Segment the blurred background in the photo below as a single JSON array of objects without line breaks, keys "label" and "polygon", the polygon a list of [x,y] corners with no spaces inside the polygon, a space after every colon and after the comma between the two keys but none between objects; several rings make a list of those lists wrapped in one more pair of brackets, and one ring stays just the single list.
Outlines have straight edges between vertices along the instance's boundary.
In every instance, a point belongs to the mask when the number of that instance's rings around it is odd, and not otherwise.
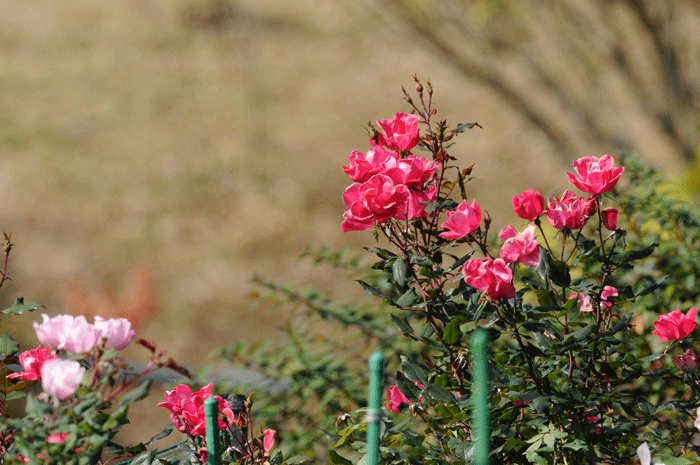
[{"label": "blurred background", "polygon": [[[6,308],[18,296],[43,303],[47,308],[1,322],[28,349],[37,345],[31,326],[41,311],[131,318],[140,337],[150,339],[186,366],[200,365],[212,349],[236,340],[251,342],[273,335],[284,315],[261,311],[248,297],[253,274],[332,288],[361,297],[357,283],[341,283],[296,261],[308,244],[359,248],[373,243],[370,232],[341,234],[342,192],[351,183],[341,169],[351,151],[370,149],[365,123],[409,111],[400,86],[413,93],[413,75],[432,81],[437,119],[483,125],[460,136],[452,153],[463,167],[476,163],[468,191],[494,219],[493,229],[520,224],[509,207],[512,196],[532,187],[551,197],[569,187],[565,173],[576,158],[633,151],[677,181],[679,195],[697,190],[696,155],[700,117],[700,3],[695,1],[591,0],[526,1],[504,0],[135,0],[28,0],[4,3],[0,17],[0,229],[11,233],[15,246],[1,297]],[[166,410],[138,420],[149,431],[137,433],[138,440],[170,421]],[[147,354],[134,350],[127,357],[145,361]]]}]

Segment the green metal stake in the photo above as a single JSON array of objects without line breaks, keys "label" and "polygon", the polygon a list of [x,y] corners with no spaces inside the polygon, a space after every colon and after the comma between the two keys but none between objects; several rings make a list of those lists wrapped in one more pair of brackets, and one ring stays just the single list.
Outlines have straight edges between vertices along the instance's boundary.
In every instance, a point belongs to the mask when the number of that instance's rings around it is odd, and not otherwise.
[{"label": "green metal stake", "polygon": [[366,416],[366,420],[368,424],[367,437],[367,465],[377,465],[379,458],[379,444],[380,422],[382,413],[381,409],[382,389],[384,362],[384,357],[382,353],[378,351],[371,355],[369,362],[370,373],[369,396],[369,402]]},{"label": "green metal stake", "polygon": [[217,399],[211,396],[204,401],[205,417],[206,421],[207,463],[210,465],[221,465],[221,457],[219,439],[218,416],[218,403]]},{"label": "green metal stake", "polygon": [[472,415],[473,435],[475,437],[474,456],[476,465],[488,465],[489,461],[489,418],[487,393],[488,385],[488,379],[486,349],[486,345],[488,337],[487,331],[482,328],[476,328],[472,335],[471,344],[473,363]]}]

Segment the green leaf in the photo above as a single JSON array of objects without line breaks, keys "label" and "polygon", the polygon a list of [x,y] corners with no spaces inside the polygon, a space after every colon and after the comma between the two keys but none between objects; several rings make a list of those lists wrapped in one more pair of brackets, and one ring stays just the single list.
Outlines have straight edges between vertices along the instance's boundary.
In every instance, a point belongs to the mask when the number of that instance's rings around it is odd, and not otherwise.
[{"label": "green leaf", "polygon": [[397,285],[403,287],[409,281],[408,270],[403,257],[400,256],[395,259],[392,267],[393,279]]},{"label": "green leaf", "polygon": [[392,322],[396,328],[403,332],[411,335],[414,331],[406,317],[405,317],[392,314],[390,315]]},{"label": "green leaf", "polygon": [[433,384],[428,384],[426,390],[428,395],[433,399],[437,401],[444,402],[454,402],[455,398],[453,394],[449,391],[441,387],[437,386]]},{"label": "green leaf", "polygon": [[12,355],[16,354],[19,350],[19,344],[8,334],[2,334],[0,337],[0,355],[5,356]]},{"label": "green leaf", "polygon": [[671,354],[662,353],[660,354],[653,354],[639,359],[639,361],[647,362],[651,362]]},{"label": "green leaf", "polygon": [[121,405],[127,405],[142,399],[146,397],[149,393],[150,387],[152,383],[152,380],[148,380],[132,391],[123,396],[121,401]]},{"label": "green leaf", "polygon": [[548,255],[547,260],[547,275],[553,284],[562,287],[567,287],[571,284],[571,279],[568,266],[563,262],[557,260],[553,260]]},{"label": "green leaf", "polygon": [[453,318],[444,329],[443,337],[443,341],[447,344],[456,344],[460,341],[462,336],[462,332],[459,326],[464,322],[457,318]]},{"label": "green leaf", "polygon": [[408,378],[401,372],[397,372],[397,386],[400,392],[407,398],[412,401],[418,400],[421,396],[421,390]]},{"label": "green leaf", "polygon": [[414,363],[406,357],[402,355],[400,358],[401,360],[401,365],[405,375],[409,380],[418,382],[424,385],[427,385],[427,380],[430,374],[428,370]]},{"label": "green leaf", "polygon": [[654,249],[660,244],[658,243],[654,243],[649,246],[642,249],[636,250],[623,254],[619,258],[621,259],[619,263],[622,264],[629,263],[629,262],[645,258],[653,253]]},{"label": "green leaf", "polygon": [[149,446],[156,441],[164,438],[170,435],[174,429],[174,425],[175,424],[171,423],[160,432],[155,435],[144,444],[145,446]]},{"label": "green leaf", "polygon": [[383,298],[384,299],[390,300],[389,297],[384,294],[381,290],[376,287],[372,286],[361,280],[358,280],[358,281],[364,289],[367,292],[371,295]]},{"label": "green leaf", "polygon": [[2,311],[2,313],[9,314],[14,314],[18,315],[23,313],[27,311],[33,311],[41,307],[45,306],[37,302],[29,304],[24,304],[24,300],[23,297],[17,297],[12,307],[6,309]]},{"label": "green leaf", "polygon": [[414,288],[411,288],[403,294],[396,300],[395,305],[401,308],[411,307],[420,300]]},{"label": "green leaf", "polygon": [[[297,465],[307,463],[312,463],[313,459],[306,455],[298,455],[288,459],[284,463],[291,465]],[[332,463],[342,465],[350,465],[353,463],[337,454],[334,450],[329,450],[328,453],[330,459]],[[335,457],[332,455],[335,454]]]}]

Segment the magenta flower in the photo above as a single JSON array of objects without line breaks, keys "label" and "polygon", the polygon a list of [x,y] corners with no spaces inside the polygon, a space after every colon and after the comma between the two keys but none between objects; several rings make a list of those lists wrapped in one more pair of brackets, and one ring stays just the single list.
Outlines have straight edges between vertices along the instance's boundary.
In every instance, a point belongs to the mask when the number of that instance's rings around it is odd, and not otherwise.
[{"label": "magenta flower", "polygon": [[408,209],[407,214],[408,220],[414,220],[412,219],[427,217],[427,213],[425,211],[425,206],[422,202],[431,202],[435,200],[438,190],[437,185],[423,190],[409,190]]},{"label": "magenta flower", "polygon": [[86,371],[78,361],[55,358],[50,360],[45,361],[41,368],[42,389],[47,393],[62,400],[73,394],[77,389],[81,383]]},{"label": "magenta flower", "polygon": [[512,283],[513,273],[502,258],[497,259],[485,258],[483,259],[469,259],[463,267],[462,272],[467,283],[478,290],[485,291],[490,298],[494,300],[505,298],[509,299],[515,297],[515,289]]},{"label": "magenta flower", "polygon": [[130,321],[124,318],[110,319],[105,319],[100,316],[95,316],[95,321],[94,326],[100,334],[100,337],[106,339],[105,346],[107,348],[113,348],[120,351],[125,349],[130,343],[135,335],[135,331],[132,329]]},{"label": "magenta flower", "polygon": [[[194,435],[204,436],[206,431],[205,415],[204,410],[204,400],[211,396],[210,392],[212,385],[211,383],[197,391],[193,393],[189,386],[180,384],[171,391],[166,391],[165,395],[167,402],[160,403],[157,405],[167,408],[171,411],[171,418],[177,429],[187,434]],[[218,403],[218,410],[227,418],[226,423],[219,417],[219,429],[224,429],[229,425],[234,423],[235,419],[229,404],[219,396],[214,396]]]},{"label": "magenta flower", "polygon": [[265,453],[270,451],[274,445],[276,437],[277,432],[272,429],[268,428],[263,431],[263,448]]},{"label": "magenta flower", "polygon": [[583,157],[574,162],[573,166],[578,176],[578,178],[571,173],[567,173],[570,182],[582,191],[595,196],[595,195],[609,191],[615,186],[624,170],[624,167],[614,167],[614,159],[607,154],[599,159],[596,157]]},{"label": "magenta flower", "polygon": [[[385,405],[389,410],[396,413],[400,413],[399,406],[402,403],[410,403],[410,400],[402,393],[395,384],[387,389],[387,395],[389,402]],[[426,386],[418,382],[414,381],[413,384],[420,387],[424,387]],[[424,400],[421,396],[420,401]]]},{"label": "magenta flower", "polygon": [[397,112],[392,120],[385,119],[376,121],[385,134],[378,134],[377,141],[369,140],[372,145],[380,145],[397,152],[407,152],[416,146],[420,140],[418,127],[419,117],[415,115],[405,114],[401,112]]},{"label": "magenta flower", "polygon": [[441,227],[449,230],[442,233],[438,236],[449,240],[460,239],[464,237],[479,228],[481,220],[481,210],[479,205],[473,200],[470,206],[465,199],[457,208],[455,211],[450,211],[446,212],[449,220],[441,224]]},{"label": "magenta flower", "polygon": [[618,215],[618,210],[612,207],[608,207],[601,211],[602,221],[605,228],[611,231],[615,231],[617,229]]},{"label": "magenta flower", "polygon": [[611,286],[604,286],[604,287],[601,293],[601,305],[605,307],[610,307],[614,305],[614,303],[607,300],[611,297],[616,297],[619,295],[618,291],[615,287]]},{"label": "magenta flower", "polygon": [[531,187],[530,189],[517,196],[513,197],[512,202],[515,213],[521,218],[532,221],[538,218],[543,213],[545,205],[544,199],[540,192],[534,191]]},{"label": "magenta flower", "polygon": [[660,315],[653,324],[656,329],[652,333],[657,335],[662,343],[682,339],[689,335],[696,326],[696,316],[697,308],[691,308],[684,316],[679,309],[664,315]]},{"label": "magenta flower", "polygon": [[546,211],[547,219],[554,228],[559,229],[568,229],[573,230],[581,228],[595,211],[596,205],[595,200],[591,198],[586,199],[576,196],[573,192],[566,190],[562,196],[561,200],[555,198],[548,201],[550,209]]},{"label": "magenta flower", "polygon": [[15,378],[19,377],[22,380],[38,380],[41,376],[41,367],[46,361],[56,358],[56,355],[52,353],[52,349],[49,347],[42,349],[40,345],[35,349],[27,351],[20,354],[19,359],[20,364],[24,370],[24,372],[13,373],[6,376],[9,378]]},{"label": "magenta flower", "polygon": [[349,157],[349,167],[343,166],[343,169],[352,181],[362,183],[367,181],[373,176],[377,174],[385,174],[387,169],[387,165],[394,166],[398,158],[398,154],[385,150],[382,146],[378,146],[373,149],[369,150],[365,156],[360,151],[353,151]]},{"label": "magenta flower", "polygon": [[341,229],[345,232],[349,231],[370,229],[377,222],[384,222],[392,218],[405,219],[407,208],[407,201],[410,195],[408,188],[404,185],[396,185],[390,177],[383,175],[375,175],[363,184],[356,183],[348,187],[343,195],[343,199],[346,205],[344,216],[345,221],[341,224]]},{"label": "magenta flower", "polygon": [[500,255],[503,260],[509,263],[513,263],[519,261],[529,267],[535,267],[539,262],[539,245],[535,239],[535,226],[531,224],[521,233],[517,233],[515,229],[511,226],[507,226],[501,230],[498,236],[504,243],[500,251]]},{"label": "magenta flower", "polygon": [[382,173],[392,178],[396,184],[403,184],[411,189],[420,190],[437,169],[439,168],[440,164],[426,158],[420,157],[411,154],[405,158],[387,158],[385,164],[385,171]]}]

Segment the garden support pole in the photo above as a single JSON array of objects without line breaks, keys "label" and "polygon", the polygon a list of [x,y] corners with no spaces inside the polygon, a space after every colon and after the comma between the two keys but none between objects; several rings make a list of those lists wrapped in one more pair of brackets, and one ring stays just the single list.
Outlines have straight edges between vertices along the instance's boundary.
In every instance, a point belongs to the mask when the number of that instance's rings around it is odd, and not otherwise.
[{"label": "garden support pole", "polygon": [[475,443],[473,451],[476,465],[488,465],[489,461],[489,419],[487,391],[488,387],[488,374],[486,351],[486,345],[488,337],[487,331],[482,328],[476,328],[472,335],[471,343],[473,367],[472,419],[473,435],[475,439]]},{"label": "garden support pole", "polygon": [[382,413],[381,409],[382,389],[384,362],[384,355],[379,351],[372,354],[369,361],[370,374],[369,395],[369,401],[366,416],[366,420],[368,424],[367,435],[367,465],[377,465],[379,458],[379,445],[380,423]]},{"label": "garden support pole", "polygon": [[218,414],[218,402],[216,398],[210,395],[204,402],[206,425],[206,437],[207,463],[210,465],[221,465],[221,457],[219,439]]}]

